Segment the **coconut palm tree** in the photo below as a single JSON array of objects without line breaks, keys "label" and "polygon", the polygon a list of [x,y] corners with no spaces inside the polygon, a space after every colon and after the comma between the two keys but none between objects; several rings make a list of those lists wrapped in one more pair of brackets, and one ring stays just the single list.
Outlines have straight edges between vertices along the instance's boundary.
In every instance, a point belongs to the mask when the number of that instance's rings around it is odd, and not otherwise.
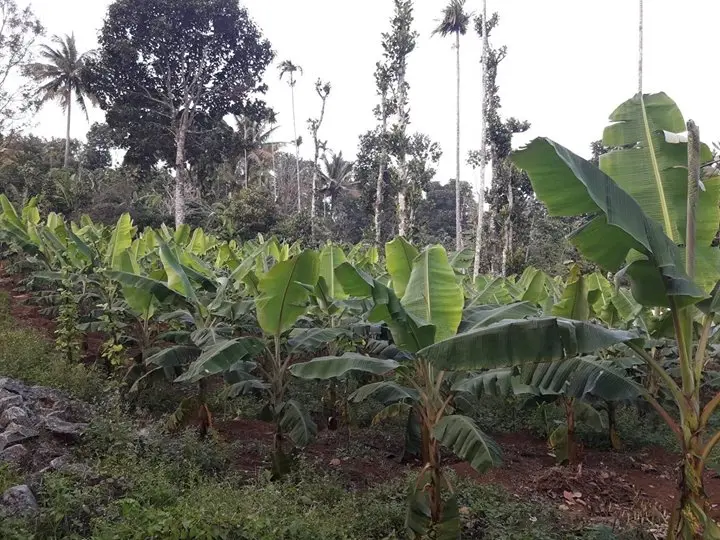
[{"label": "coconut palm tree", "polygon": [[325,198],[329,199],[329,204],[332,214],[337,198],[344,192],[353,197],[359,196],[360,192],[356,189],[354,179],[354,163],[344,160],[342,152],[335,154],[331,152],[331,159],[326,155],[322,156],[321,177],[322,185],[318,191]]},{"label": "coconut palm tree", "polygon": [[279,64],[278,68],[280,72],[280,80],[287,74],[289,78],[288,83],[291,89],[293,128],[293,133],[296,157],[297,202],[297,208],[299,213],[302,209],[301,204],[300,169],[299,148],[301,140],[298,138],[296,126],[296,118],[295,101],[294,88],[296,83],[295,74],[297,71],[302,75],[303,71],[301,67],[289,60],[285,60]]},{"label": "coconut palm tree", "polygon": [[443,16],[432,35],[438,34],[444,37],[454,34],[455,38],[456,58],[456,77],[457,81],[456,98],[456,250],[461,250],[463,246],[462,239],[462,220],[460,198],[461,186],[460,167],[461,169],[460,150],[460,36],[466,34],[470,18],[469,14],[465,10],[465,0],[450,0],[449,4],[443,9]]},{"label": "coconut palm tree", "polygon": [[251,169],[259,169],[257,173],[261,179],[265,177],[265,171],[269,170],[272,164],[274,148],[279,144],[269,140],[279,126],[272,126],[274,119],[264,119],[259,122],[246,117],[235,115],[234,119],[236,124],[236,135],[240,152],[236,167],[236,173],[242,173],[244,187],[248,187],[252,175]]},{"label": "coconut palm tree", "polygon": [[32,79],[40,85],[37,90],[40,105],[58,99],[67,119],[64,162],[64,167],[68,167],[70,150],[71,108],[73,97],[80,108],[88,118],[86,100],[94,102],[93,98],[88,92],[81,75],[88,53],[78,54],[74,34],[62,36],[55,35],[51,41],[56,44],[56,49],[47,44],[41,46],[39,56],[46,61],[31,63],[25,66],[25,73]]}]

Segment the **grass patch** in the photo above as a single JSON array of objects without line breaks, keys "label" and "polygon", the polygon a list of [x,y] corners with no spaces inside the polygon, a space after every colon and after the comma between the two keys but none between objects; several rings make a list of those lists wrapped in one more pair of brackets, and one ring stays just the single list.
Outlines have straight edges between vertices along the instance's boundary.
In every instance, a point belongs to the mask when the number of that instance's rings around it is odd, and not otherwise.
[{"label": "grass patch", "polygon": [[8,293],[0,292],[0,375],[18,379],[28,384],[50,386],[63,390],[80,399],[92,401],[99,397],[107,385],[107,379],[100,373],[81,364],[70,364],[57,354],[52,343],[37,330],[17,327],[10,314]]}]

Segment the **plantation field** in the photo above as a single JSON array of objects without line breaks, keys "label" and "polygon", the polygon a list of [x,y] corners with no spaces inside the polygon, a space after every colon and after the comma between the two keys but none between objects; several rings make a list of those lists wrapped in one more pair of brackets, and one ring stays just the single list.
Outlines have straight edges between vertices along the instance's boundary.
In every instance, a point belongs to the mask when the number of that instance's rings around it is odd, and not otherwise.
[{"label": "plantation field", "polygon": [[[341,429],[322,429],[314,442],[304,449],[296,471],[286,483],[266,483],[267,458],[272,449],[273,425],[255,418],[261,404],[251,398],[234,407],[219,405],[210,438],[200,442],[194,429],[168,436],[161,419],[182,399],[169,388],[158,389],[162,397],[129,415],[122,407],[101,405],[114,391],[94,375],[102,340],[90,338],[81,373],[42,369],[62,362],[51,349],[55,324],[23,293],[21,276],[0,271],[0,325],[4,339],[0,349],[0,373],[61,388],[98,405],[98,416],[91,426],[89,439],[71,450],[78,459],[109,476],[119,475],[133,483],[126,492],[109,498],[86,485],[87,478],[48,474],[48,484],[39,498],[42,519],[36,523],[17,521],[18,533],[7,538],[24,538],[33,532],[41,538],[121,534],[142,539],[151,529],[170,538],[175,527],[163,522],[188,509],[178,495],[127,514],[114,514],[113,509],[127,499],[147,497],[150,483],[190,483],[190,492],[207,496],[209,500],[231,496],[235,498],[234,508],[213,509],[200,505],[186,521],[190,534],[231,534],[246,527],[254,532],[247,538],[402,538],[404,487],[420,463],[415,459],[403,459],[403,428],[400,423],[384,428],[368,425],[372,411],[366,411],[349,433]],[[463,538],[653,538],[653,531],[661,531],[674,505],[677,457],[671,436],[653,414],[640,418],[632,407],[620,413],[619,433],[627,448],[619,453],[591,431],[582,432],[582,465],[570,468],[558,467],[545,438],[539,414],[520,409],[517,402],[498,400],[477,413],[503,451],[503,464],[482,475],[448,455],[449,472],[464,492]],[[175,458],[155,448],[139,462],[136,447],[113,451],[113,445],[132,440],[139,426],[151,426],[159,440],[170,436]],[[232,518],[234,512],[276,513],[282,507],[285,517],[272,525]],[[706,484],[716,518],[720,507],[720,477],[708,472]],[[318,410],[315,388],[301,390],[309,410]],[[1,472],[4,486],[23,474],[7,467]],[[298,498],[297,488],[303,493],[300,507],[288,507],[285,498]],[[321,498],[334,519],[313,510]],[[20,340],[33,344],[24,350],[14,347]],[[97,505],[92,512],[83,507],[90,503]],[[130,458],[136,470],[125,468]],[[550,413],[559,420],[559,409]]]}]

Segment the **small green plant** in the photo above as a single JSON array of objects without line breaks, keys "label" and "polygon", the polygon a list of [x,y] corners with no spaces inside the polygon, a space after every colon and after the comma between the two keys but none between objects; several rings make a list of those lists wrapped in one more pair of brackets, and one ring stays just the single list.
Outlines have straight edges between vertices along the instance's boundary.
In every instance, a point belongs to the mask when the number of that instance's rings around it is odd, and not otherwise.
[{"label": "small green plant", "polygon": [[79,317],[79,312],[77,299],[74,290],[74,284],[70,273],[67,268],[63,268],[60,289],[60,303],[58,316],[56,320],[55,338],[55,343],[57,350],[63,354],[69,364],[77,362],[80,358],[80,333],[78,329]]}]

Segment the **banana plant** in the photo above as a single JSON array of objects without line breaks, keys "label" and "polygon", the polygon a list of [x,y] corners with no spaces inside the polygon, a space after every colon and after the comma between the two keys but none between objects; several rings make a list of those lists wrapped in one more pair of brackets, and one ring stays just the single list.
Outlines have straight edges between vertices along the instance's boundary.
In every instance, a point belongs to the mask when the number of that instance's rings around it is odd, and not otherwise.
[{"label": "banana plant", "polygon": [[[487,395],[503,397],[509,395],[527,397],[527,403],[557,402],[564,410],[565,422],[547,435],[559,463],[578,464],[578,448],[575,429],[578,422],[584,422],[597,430],[608,429],[611,442],[618,444],[611,411],[614,404],[621,402],[632,402],[645,392],[644,388],[633,380],[625,370],[634,366],[632,359],[615,360],[604,360],[594,356],[579,356],[566,361],[524,365],[512,368],[500,368],[457,378],[451,389],[470,404]],[[606,423],[600,411],[593,406],[599,402],[608,408],[608,422]]]},{"label": "banana plant", "polygon": [[499,461],[499,450],[470,417],[454,414],[451,394],[446,392],[445,371],[438,370],[416,354],[421,348],[454,335],[461,321],[464,301],[463,294],[444,249],[440,246],[429,247],[421,252],[401,236],[386,245],[386,266],[389,278],[387,285],[346,261],[335,268],[335,273],[345,293],[352,298],[370,301],[371,306],[366,318],[372,323],[384,322],[390,329],[395,345],[407,353],[400,361],[355,353],[315,358],[309,362],[296,364],[290,370],[298,377],[324,380],[351,372],[362,372],[387,377],[360,388],[349,396],[350,402],[359,402],[372,397],[385,405],[385,409],[376,415],[376,421],[403,414],[418,428],[423,468],[409,491],[406,527],[417,538],[432,532],[440,537],[456,537],[459,531],[459,517],[457,501],[442,467],[439,445],[446,446],[481,471]]},{"label": "banana plant", "polygon": [[[720,440],[720,432],[708,433],[708,421],[720,403],[720,392],[704,404],[700,395],[707,358],[707,344],[714,327],[714,316],[720,308],[718,294],[711,294],[720,274],[720,257],[717,248],[712,246],[720,219],[720,177],[701,175],[701,163],[711,161],[711,151],[699,140],[699,130],[691,121],[686,124],[678,107],[665,93],[646,95],[638,94],[618,107],[610,117],[612,124],[605,129],[602,144],[615,149],[601,157],[599,168],[550,139],[538,138],[513,156],[514,164],[528,172],[537,196],[547,207],[551,215],[573,216],[590,214],[594,217],[570,236],[571,242],[589,259],[608,271],[617,272],[629,279],[633,296],[638,303],[668,313],[678,345],[679,382],[638,344],[630,344],[633,349],[663,383],[679,413],[679,422],[656,402],[651,401],[676,436],[682,453],[682,460],[677,505],[670,520],[668,538],[720,538],[720,528],[708,515],[709,505],[703,482],[703,473],[708,457]],[[693,321],[699,309],[703,312],[699,335],[695,335]]]}]

